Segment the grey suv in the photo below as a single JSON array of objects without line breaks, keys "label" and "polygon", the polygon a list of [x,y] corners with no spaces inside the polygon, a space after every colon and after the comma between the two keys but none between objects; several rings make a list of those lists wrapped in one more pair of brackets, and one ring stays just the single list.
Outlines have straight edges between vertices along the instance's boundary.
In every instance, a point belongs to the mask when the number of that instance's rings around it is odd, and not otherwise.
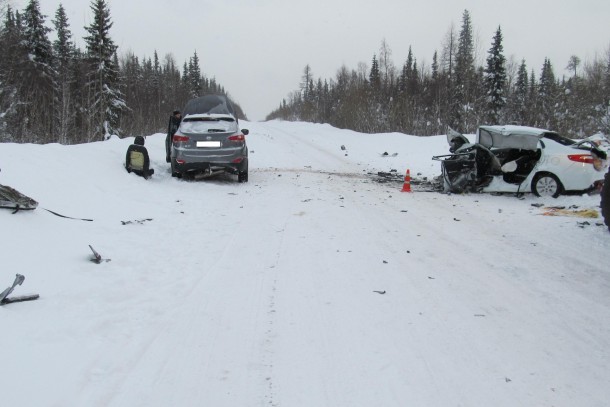
[{"label": "grey suv", "polygon": [[248,182],[248,150],[245,137],[248,133],[247,129],[240,130],[238,120],[231,103],[224,95],[207,95],[189,101],[183,111],[183,118],[179,128],[172,137],[170,159],[172,176],[179,177],[190,175],[197,178],[203,178],[226,172],[237,175],[238,182]]}]

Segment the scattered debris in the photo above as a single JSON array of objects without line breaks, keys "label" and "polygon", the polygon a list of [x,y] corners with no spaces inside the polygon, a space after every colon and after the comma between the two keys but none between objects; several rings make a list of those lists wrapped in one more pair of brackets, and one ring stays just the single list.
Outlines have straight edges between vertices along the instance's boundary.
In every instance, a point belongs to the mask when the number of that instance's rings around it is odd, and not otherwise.
[{"label": "scattered debris", "polygon": [[532,203],[531,206],[538,208],[542,207],[545,205],[541,203]]},{"label": "scattered debris", "polygon": [[31,198],[10,187],[6,186],[0,184],[0,208],[12,209],[14,214],[15,213],[21,210],[32,210],[37,208],[38,202]]},{"label": "scattered debris", "polygon": [[385,260],[383,260],[384,265],[385,264],[387,264],[389,263]]},{"label": "scattered debris", "polygon": [[110,259],[103,259],[101,255],[90,245],[89,246],[90,248],[93,253],[94,258],[91,258],[91,261],[97,264],[99,264],[103,262],[108,262],[112,260]]},{"label": "scattered debris", "polygon": [[58,213],[45,208],[41,208],[52,214],[59,217],[69,219],[85,221],[89,221],[92,222],[93,220],[94,219],[80,218],[72,217],[64,215]]},{"label": "scattered debris", "polygon": [[586,218],[598,218],[600,213],[595,209],[565,209],[565,207],[544,207],[544,212],[541,214],[544,216],[564,216]]},{"label": "scattered debris", "polygon": [[[441,176],[435,177],[431,180],[426,177],[418,177],[422,174],[418,172],[418,176],[414,177],[410,177],[410,185],[415,192],[442,192],[443,188],[443,181]],[[373,178],[373,181],[384,184],[387,183],[393,183],[403,185],[404,181],[404,175],[399,174],[397,170],[393,169],[388,172],[369,173],[367,174]]]},{"label": "scattered debris", "polygon": [[15,302],[19,302],[35,300],[39,298],[39,294],[28,295],[13,297],[7,297],[12,293],[14,289],[17,285],[22,285],[23,281],[26,280],[24,276],[20,274],[16,274],[16,277],[12,285],[3,291],[0,295],[0,305],[9,304]]},{"label": "scattered debris", "polygon": [[475,317],[484,317],[487,315],[483,314],[474,314]]},{"label": "scattered debris", "polygon": [[454,218],[452,219],[455,221],[462,221],[460,219]]},{"label": "scattered debris", "polygon": [[386,293],[385,289],[384,291],[380,291],[374,290],[373,292],[380,294],[384,294]]},{"label": "scattered debris", "polygon": [[139,224],[143,224],[148,221],[152,221],[154,219],[150,218],[146,218],[146,219],[137,220],[129,221],[121,221],[122,226],[123,225],[134,224],[136,223]]}]

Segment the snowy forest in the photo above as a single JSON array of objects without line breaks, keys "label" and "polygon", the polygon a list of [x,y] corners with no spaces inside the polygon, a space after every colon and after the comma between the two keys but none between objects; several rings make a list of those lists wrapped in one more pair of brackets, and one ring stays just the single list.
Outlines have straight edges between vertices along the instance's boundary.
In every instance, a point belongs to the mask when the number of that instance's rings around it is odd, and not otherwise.
[{"label": "snowy forest", "polygon": [[[610,48],[602,58],[584,62],[575,54],[559,70],[569,74],[558,76],[550,60],[546,59],[541,69],[528,66],[525,60],[517,61],[504,55],[502,30],[499,26],[489,45],[480,45],[473,35],[474,29],[469,12],[465,9],[459,31],[451,24],[439,51],[434,51],[431,64],[419,63],[411,49],[401,68],[393,64],[391,47],[383,40],[378,54],[374,54],[370,65],[361,62],[355,70],[342,65],[333,79],[314,78],[313,69],[308,65],[304,68],[300,88],[288,96],[267,118],[325,123],[368,133],[396,131],[416,135],[445,134],[448,125],[459,131],[471,133],[481,124],[519,124],[556,130],[569,137],[578,138],[601,132],[610,135]],[[130,52],[120,54],[111,37],[112,22],[108,1],[91,0],[92,23],[86,27],[85,50],[76,46],[64,8],[60,5],[50,22],[41,12],[38,0],[30,0],[24,10],[13,10],[6,0],[0,1],[0,142],[73,144],[101,140],[111,134],[136,136],[165,131],[169,114],[192,98],[207,93],[227,93],[219,83],[203,74],[197,52],[180,66],[171,55],[138,56]],[[246,118],[240,106],[234,102],[239,118]]]},{"label": "snowy forest", "polygon": [[[41,12],[38,0],[30,0],[23,11],[12,10],[5,1],[0,0],[0,10],[4,17],[0,25],[0,142],[73,144],[102,140],[110,134],[135,136],[165,131],[171,111],[182,107],[190,99],[205,93],[226,93],[223,87],[212,78],[205,77],[201,71],[199,58],[196,53],[180,67],[169,53],[160,60],[156,52],[153,57],[139,57],[130,53],[119,57],[110,32],[113,25],[107,0],[95,0],[91,1],[92,23],[86,27],[85,49],[81,50],[75,44],[64,7],[60,5],[51,21],[56,39],[52,42],[48,36],[52,31]],[[239,105],[234,105],[240,117],[245,117]]]},{"label": "snowy forest", "polygon": [[267,119],[299,120],[324,123],[368,133],[390,132],[394,131],[417,135],[430,135],[445,134],[448,126],[462,132],[471,133],[481,124],[518,124],[555,130],[569,137],[580,138],[600,132],[610,135],[610,49],[604,60],[583,61],[574,54],[564,67],[571,75],[558,77],[550,60],[546,58],[540,71],[527,66],[526,61],[507,60],[504,54],[502,30],[498,27],[487,52],[485,62],[477,63],[479,52],[473,34],[474,30],[469,12],[465,9],[459,33],[452,25],[444,39],[440,52],[434,51],[431,65],[419,65],[410,47],[406,61],[398,69],[391,60],[392,51],[384,39],[378,54],[373,55],[370,67],[362,63],[354,70],[343,66],[338,70],[334,79],[315,79],[312,68],[308,65],[304,68],[300,88],[292,93]]}]

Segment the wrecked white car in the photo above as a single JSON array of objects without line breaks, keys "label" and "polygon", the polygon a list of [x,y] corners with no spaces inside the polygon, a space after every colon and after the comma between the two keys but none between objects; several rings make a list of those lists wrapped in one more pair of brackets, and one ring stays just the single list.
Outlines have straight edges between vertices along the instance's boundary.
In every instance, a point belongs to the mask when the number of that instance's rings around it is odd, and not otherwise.
[{"label": "wrecked white car", "polygon": [[443,183],[445,192],[497,192],[516,193],[531,192],[539,196],[549,196],[556,197],[563,193],[574,191],[590,191],[603,186],[604,171],[607,167],[607,154],[598,148],[577,143],[554,132],[537,128],[509,125],[511,126],[481,126],[478,130],[475,143],[471,143],[466,137],[450,129],[447,136],[451,154],[432,157],[441,162]]}]

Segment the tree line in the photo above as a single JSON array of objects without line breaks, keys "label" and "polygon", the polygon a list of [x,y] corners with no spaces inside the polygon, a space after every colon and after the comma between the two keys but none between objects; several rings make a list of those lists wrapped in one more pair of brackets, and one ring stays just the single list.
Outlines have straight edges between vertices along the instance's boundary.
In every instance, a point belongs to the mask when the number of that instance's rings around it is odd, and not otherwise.
[{"label": "tree line", "polygon": [[605,60],[597,59],[582,65],[580,58],[572,55],[566,68],[572,75],[557,77],[550,60],[546,58],[539,74],[529,69],[524,59],[519,64],[504,57],[502,29],[498,27],[490,46],[484,64],[477,64],[473,27],[469,11],[464,10],[459,33],[451,26],[443,42],[441,52],[435,51],[430,66],[418,65],[410,46],[406,60],[400,69],[394,66],[389,45],[383,40],[378,54],[373,55],[370,67],[361,62],[356,70],[342,66],[333,78],[316,80],[309,65],[304,68],[300,89],[293,92],[266,118],[329,123],[337,127],[369,133],[396,131],[416,135],[445,134],[448,126],[463,133],[473,133],[480,124],[516,124],[551,129],[576,138],[600,132],[610,135],[610,49]]},{"label": "tree line", "polygon": [[[224,87],[202,73],[197,52],[180,67],[170,53],[160,60],[155,50],[154,57],[139,58],[131,52],[119,57],[110,33],[113,24],[110,15],[110,10],[106,0],[92,0],[90,6],[93,16],[84,38],[85,50],[75,46],[65,8],[60,4],[51,23],[57,37],[53,42],[48,37],[52,29],[46,26],[46,16],[42,15],[38,0],[30,0],[23,11],[14,10],[4,1],[0,0],[0,9],[4,18],[0,27],[0,142],[37,143],[59,142],[65,145],[102,140],[110,135],[144,135],[166,130],[168,118],[172,111],[183,106],[189,99],[208,93],[226,93]],[[234,106],[240,117],[246,118],[238,104]]]}]

